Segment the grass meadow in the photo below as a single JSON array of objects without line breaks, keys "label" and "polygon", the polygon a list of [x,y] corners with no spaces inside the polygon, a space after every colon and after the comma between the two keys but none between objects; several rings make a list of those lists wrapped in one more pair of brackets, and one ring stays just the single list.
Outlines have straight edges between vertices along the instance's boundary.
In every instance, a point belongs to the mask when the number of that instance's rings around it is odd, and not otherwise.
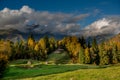
[{"label": "grass meadow", "polygon": [[30,60],[35,63],[33,63],[30,65],[29,65],[25,63],[29,60],[19,60],[11,62],[10,61],[10,65],[6,72],[5,76],[4,76],[3,80],[119,80],[120,78],[120,66],[118,65],[112,66],[108,65],[110,66],[101,66],[91,65],[69,64],[46,64],[42,62],[36,61],[34,61]]}]

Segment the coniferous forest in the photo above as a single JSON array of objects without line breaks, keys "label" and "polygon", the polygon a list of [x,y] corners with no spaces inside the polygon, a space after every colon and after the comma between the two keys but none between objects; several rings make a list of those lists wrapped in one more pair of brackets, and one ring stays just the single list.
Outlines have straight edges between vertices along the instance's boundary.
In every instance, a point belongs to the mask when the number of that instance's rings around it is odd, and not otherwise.
[{"label": "coniferous forest", "polygon": [[[30,35],[26,41],[22,40],[21,41],[13,42],[9,40],[5,40],[1,39],[0,42],[0,76],[2,76],[2,75],[7,67],[7,66],[10,60],[11,61],[21,59],[29,59],[41,61],[47,61],[48,56],[51,54],[53,54],[54,51],[58,49],[62,49],[67,52],[67,54],[70,59],[68,63],[65,64],[69,64],[71,63],[75,64],[86,64],[103,65],[116,64],[120,62],[120,44],[119,39],[120,41],[120,35],[118,35],[110,39],[103,42],[97,43],[97,42],[96,38],[94,38],[90,41],[88,41],[83,37],[78,38],[74,36],[72,36],[64,37],[64,38],[60,40],[56,40],[54,37],[50,37],[46,36],[41,38],[37,41],[35,40],[33,35]],[[63,58],[68,58],[66,57],[65,57]],[[62,54],[64,54],[63,52]],[[59,57],[58,55],[57,57]]]}]

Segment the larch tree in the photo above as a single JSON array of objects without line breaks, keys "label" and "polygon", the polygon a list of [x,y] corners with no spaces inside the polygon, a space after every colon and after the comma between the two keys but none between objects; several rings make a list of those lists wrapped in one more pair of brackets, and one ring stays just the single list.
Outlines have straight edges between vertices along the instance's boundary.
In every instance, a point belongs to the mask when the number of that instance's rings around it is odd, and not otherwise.
[{"label": "larch tree", "polygon": [[84,50],[81,46],[79,53],[78,58],[79,56],[78,61],[80,64],[81,64],[85,63],[85,59]]},{"label": "larch tree", "polygon": [[85,55],[85,63],[89,64],[90,62],[91,64],[91,59],[90,52],[89,48],[86,48],[84,53]]}]

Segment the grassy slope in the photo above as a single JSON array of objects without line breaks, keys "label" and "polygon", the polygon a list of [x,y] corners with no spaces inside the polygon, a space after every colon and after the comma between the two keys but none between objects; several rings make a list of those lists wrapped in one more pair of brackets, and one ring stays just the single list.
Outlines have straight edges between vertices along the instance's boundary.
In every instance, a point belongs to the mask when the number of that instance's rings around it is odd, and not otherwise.
[{"label": "grassy slope", "polygon": [[70,71],[72,71],[80,69],[96,68],[99,68],[99,66],[95,66],[81,65],[38,65],[32,68],[28,68],[21,66],[17,66],[19,65],[15,66],[11,66],[9,70],[6,74],[4,78],[4,79],[8,80],[11,79],[9,80],[17,79],[26,78],[40,76],[54,74],[58,73],[62,73]]},{"label": "grassy slope", "polygon": [[64,63],[69,63],[70,59],[70,58],[67,52],[63,51],[63,53],[53,53],[49,55],[48,54],[48,58],[47,61],[50,62],[50,61],[57,64],[61,63],[66,64]]},{"label": "grassy slope", "polygon": [[[120,66],[116,66],[105,68],[99,68],[99,66],[87,65],[43,65],[41,64],[42,62],[38,61],[31,60],[33,65],[37,63],[40,63],[40,64],[40,65],[34,68],[28,69],[19,67],[11,66],[10,67],[9,72],[7,72],[4,79],[9,80],[23,79],[28,80],[120,80]],[[52,61],[56,63],[56,60],[58,64],[62,62],[70,63],[69,62],[69,57],[66,53],[64,54],[59,54],[53,53],[48,56],[48,60],[46,61]],[[28,60],[18,60],[11,62],[10,66],[11,65],[15,65],[17,66],[22,64],[22,65],[26,64]],[[63,58],[66,57],[68,58]]]},{"label": "grassy slope", "polygon": [[49,75],[47,76],[42,76],[31,78],[27,78],[23,80],[120,80],[120,66],[113,66],[115,67],[111,67],[99,69],[84,69],[68,72],[62,73]]}]

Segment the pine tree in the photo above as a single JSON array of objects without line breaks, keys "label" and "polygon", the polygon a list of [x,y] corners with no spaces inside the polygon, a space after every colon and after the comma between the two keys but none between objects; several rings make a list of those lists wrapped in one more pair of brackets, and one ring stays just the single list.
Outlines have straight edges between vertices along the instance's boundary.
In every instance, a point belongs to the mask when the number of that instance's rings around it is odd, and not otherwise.
[{"label": "pine tree", "polygon": [[79,41],[79,42],[84,49],[85,49],[86,45],[86,41],[83,36],[77,40]]},{"label": "pine tree", "polygon": [[106,51],[103,43],[99,46],[99,50],[100,60],[100,64],[102,65],[106,65],[110,63],[109,59],[110,60],[108,53],[107,49]]},{"label": "pine tree", "polygon": [[99,53],[99,51],[96,39],[95,37],[92,42],[92,50],[93,54],[92,52],[94,59],[93,57],[93,62],[98,65],[99,65],[100,61],[100,57],[98,53]]},{"label": "pine tree", "polygon": [[88,41],[87,46],[89,49],[91,46],[90,41]]}]

